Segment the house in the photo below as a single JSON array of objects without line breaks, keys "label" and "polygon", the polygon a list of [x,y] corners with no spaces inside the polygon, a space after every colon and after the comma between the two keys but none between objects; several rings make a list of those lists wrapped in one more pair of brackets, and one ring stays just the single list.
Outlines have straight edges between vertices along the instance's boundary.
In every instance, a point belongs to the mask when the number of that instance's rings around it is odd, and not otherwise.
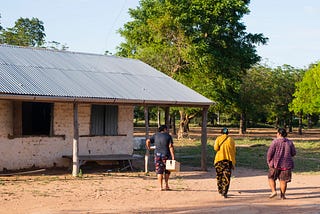
[{"label": "house", "polygon": [[[134,106],[190,106],[203,107],[206,121],[206,111],[213,102],[187,87],[139,60],[103,55],[20,47],[0,44],[0,171],[6,169],[10,170],[37,167],[67,166],[69,161],[61,157],[65,155],[73,155],[73,162],[78,162],[78,155],[133,154],[133,114]],[[74,169],[76,171],[80,166],[76,165]]]}]

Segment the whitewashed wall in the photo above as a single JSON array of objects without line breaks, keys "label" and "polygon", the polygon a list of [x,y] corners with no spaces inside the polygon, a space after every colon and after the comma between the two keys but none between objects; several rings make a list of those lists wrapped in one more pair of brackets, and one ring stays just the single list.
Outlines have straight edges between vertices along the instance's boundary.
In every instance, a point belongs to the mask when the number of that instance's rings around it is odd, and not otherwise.
[{"label": "whitewashed wall", "polygon": [[[12,170],[34,167],[68,166],[68,160],[62,158],[62,155],[72,155],[73,135],[73,103],[54,103],[54,134],[57,137],[24,137],[9,139],[8,136],[13,134],[13,122],[12,111],[13,107],[11,101],[0,100],[0,172],[4,169]],[[108,136],[88,137],[90,129],[90,104],[79,104],[79,110],[78,114],[79,120],[79,155],[97,154],[101,155],[106,154],[132,154],[133,150],[133,106],[119,106],[118,130],[119,136]]]}]

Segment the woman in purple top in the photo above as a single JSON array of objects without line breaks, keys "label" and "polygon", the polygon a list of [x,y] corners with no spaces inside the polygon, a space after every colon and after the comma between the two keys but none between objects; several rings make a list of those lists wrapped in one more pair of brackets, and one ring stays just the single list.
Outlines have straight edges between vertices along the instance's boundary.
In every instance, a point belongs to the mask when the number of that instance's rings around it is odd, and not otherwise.
[{"label": "woman in purple top", "polygon": [[269,198],[273,198],[277,195],[276,188],[276,180],[279,179],[280,185],[281,199],[286,199],[285,194],[287,187],[287,183],[291,181],[292,174],[292,170],[294,167],[293,157],[296,153],[295,147],[292,141],[286,138],[287,134],[286,130],[283,128],[279,128],[277,132],[277,138],[273,140],[268,150],[267,155],[267,161],[269,168],[268,179],[270,188],[272,192]]}]

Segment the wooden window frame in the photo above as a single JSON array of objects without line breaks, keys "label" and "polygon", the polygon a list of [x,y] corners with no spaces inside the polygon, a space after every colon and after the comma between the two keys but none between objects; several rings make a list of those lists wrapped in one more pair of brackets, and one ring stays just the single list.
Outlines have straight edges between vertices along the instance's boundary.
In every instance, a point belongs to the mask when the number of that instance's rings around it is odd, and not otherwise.
[{"label": "wooden window frame", "polygon": [[[13,137],[37,136],[53,136],[53,114],[54,104],[46,102],[33,102],[17,101],[13,101]],[[38,117],[40,113],[45,114],[40,117],[41,124],[47,125],[46,129],[36,125],[32,127],[35,118]],[[31,116],[29,115],[29,119],[26,119],[26,114],[30,114],[30,112],[26,111],[27,106],[32,110]],[[32,111],[33,109],[37,109],[39,108],[44,110],[39,112],[35,111]],[[27,125],[23,123],[28,123]]]}]

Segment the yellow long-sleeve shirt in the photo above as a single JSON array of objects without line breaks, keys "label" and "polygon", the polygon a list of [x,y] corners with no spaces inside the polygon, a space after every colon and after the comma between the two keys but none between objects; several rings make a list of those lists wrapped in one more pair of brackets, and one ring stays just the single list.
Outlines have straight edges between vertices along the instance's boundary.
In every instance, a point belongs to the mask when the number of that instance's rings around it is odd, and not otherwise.
[{"label": "yellow long-sleeve shirt", "polygon": [[214,163],[215,164],[220,161],[225,160],[231,160],[234,167],[236,163],[235,155],[236,155],[235,143],[233,138],[225,134],[224,134],[218,137],[217,138],[214,145],[214,149],[216,152]]}]

